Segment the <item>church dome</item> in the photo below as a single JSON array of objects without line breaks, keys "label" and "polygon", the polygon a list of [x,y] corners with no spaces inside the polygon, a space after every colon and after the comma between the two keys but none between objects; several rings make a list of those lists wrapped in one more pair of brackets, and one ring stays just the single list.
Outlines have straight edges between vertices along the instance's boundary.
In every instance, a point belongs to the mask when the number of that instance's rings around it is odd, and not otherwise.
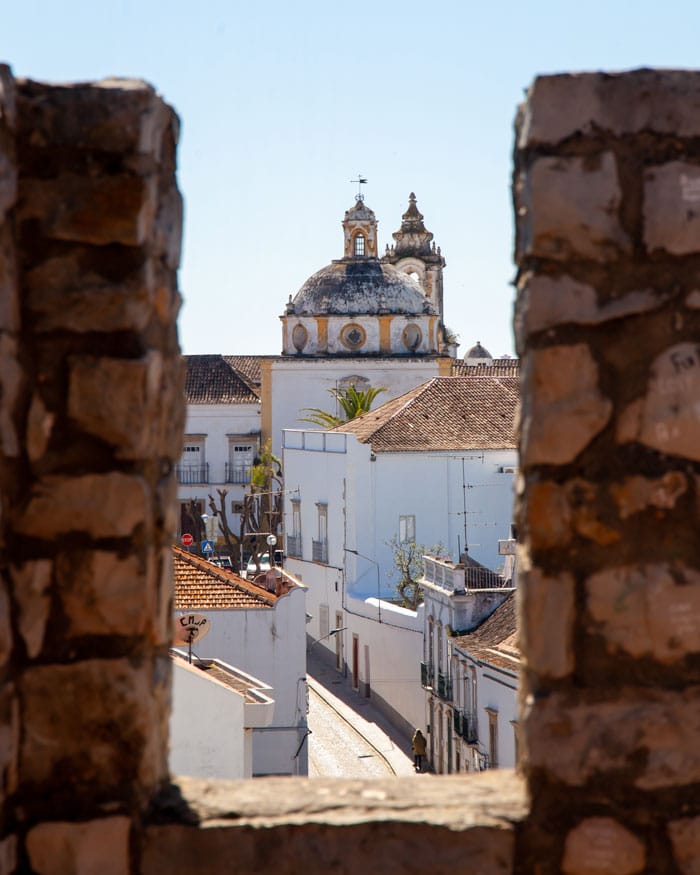
[{"label": "church dome", "polygon": [[471,348],[467,352],[464,357],[465,360],[473,359],[486,360],[492,360],[492,356],[488,350],[481,345],[478,340],[477,343]]},{"label": "church dome", "polygon": [[318,271],[306,281],[288,307],[287,313],[296,315],[331,314],[346,315],[373,314],[405,314],[415,315],[434,312],[419,283],[411,277],[388,264],[379,262],[376,258],[361,259],[336,261]]}]

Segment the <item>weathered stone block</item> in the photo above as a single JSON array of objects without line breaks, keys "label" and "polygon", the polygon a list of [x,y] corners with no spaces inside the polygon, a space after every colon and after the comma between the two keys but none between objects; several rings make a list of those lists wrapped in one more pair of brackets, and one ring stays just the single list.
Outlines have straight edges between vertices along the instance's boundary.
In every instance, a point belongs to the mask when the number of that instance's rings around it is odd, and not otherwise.
[{"label": "weathered stone block", "polygon": [[157,441],[157,416],[163,379],[163,362],[160,354],[152,352],[140,360],[88,357],[72,357],[69,363],[68,414],[86,432],[96,436],[115,446],[117,458],[144,458],[160,451]]},{"label": "weathered stone block", "polygon": [[67,665],[43,665],[26,670],[20,681],[23,731],[20,753],[20,773],[22,781],[36,784],[70,779],[66,792],[86,792],[112,799],[120,793],[130,796],[139,785],[145,790],[154,787],[166,774],[165,756],[167,732],[162,733],[167,701],[160,688],[170,679],[166,672],[158,682],[154,670],[126,659],[95,659]]},{"label": "weathered stone block", "polygon": [[66,636],[70,638],[85,635],[116,635],[133,636],[145,634],[157,609],[157,580],[152,556],[146,557],[132,556],[121,558],[115,554],[104,550],[61,552],[56,559],[56,583],[66,622]]},{"label": "weathered stone block", "polygon": [[626,774],[625,782],[641,790],[656,790],[687,786],[700,781],[700,751],[696,742],[700,731],[700,688],[693,686],[678,691],[650,688],[620,687],[614,700],[601,700],[577,690],[553,693],[529,704],[524,724],[528,761],[525,768],[542,769],[551,779],[575,786],[582,786],[594,776]]},{"label": "weathered stone block", "polygon": [[71,252],[49,258],[23,273],[23,284],[35,332],[66,330],[73,332],[86,332],[141,331],[146,327],[163,294],[164,278],[151,259],[141,259],[134,265],[131,259],[124,256],[110,267],[126,274],[116,281],[101,274],[93,253],[76,246]]},{"label": "weathered stone block", "polygon": [[19,363],[19,348],[16,338],[0,332],[0,398],[2,402],[0,406],[0,454],[12,458],[17,457],[20,452],[20,447],[15,420],[15,408],[22,390],[24,375]]},{"label": "weathered stone block", "polygon": [[55,414],[48,411],[40,395],[35,393],[32,397],[27,418],[26,447],[30,461],[35,462],[43,457],[49,444],[55,421]]},{"label": "weathered stone block", "polygon": [[649,251],[662,249],[674,255],[687,255],[700,251],[700,165],[693,165],[681,162],[672,162],[647,169],[644,175],[644,242]]},{"label": "weathered stone block", "polygon": [[0,577],[0,667],[5,665],[12,651],[13,643],[10,602],[7,590],[4,581]]},{"label": "weathered stone block", "polygon": [[528,487],[523,506],[524,527],[529,546],[534,550],[567,546],[572,536],[571,522],[572,515],[565,488],[551,481],[532,482]]},{"label": "weathered stone block", "polygon": [[519,235],[519,258],[530,256],[564,261],[571,258],[590,259],[599,262],[608,262],[631,252],[630,240],[620,224],[618,214],[622,198],[615,158],[612,153],[606,152],[596,158],[564,157],[546,157],[537,159],[521,176],[516,186],[516,198]]},{"label": "weathered stone block", "polygon": [[11,130],[16,126],[16,83],[10,68],[5,64],[0,64],[0,124]]},{"label": "weathered stone block", "polygon": [[527,667],[539,675],[555,678],[562,678],[570,674],[574,668],[573,636],[575,615],[575,589],[573,576],[566,572],[557,577],[547,576],[539,568],[531,568],[522,575],[522,584],[517,593],[519,609],[519,646],[523,654],[523,660]]},{"label": "weathered stone block", "polygon": [[9,683],[0,689],[0,798],[5,799],[16,791],[18,782],[18,768],[20,725],[19,706],[15,684]]},{"label": "weathered stone block", "polygon": [[672,821],[668,826],[668,834],[672,845],[674,858],[682,875],[700,875],[700,817],[692,817]]},{"label": "weathered stone block", "polygon": [[600,130],[622,135],[649,131],[680,137],[700,137],[700,76],[697,72],[686,70],[661,70],[642,69],[621,74],[595,73],[567,74],[537,77],[528,94],[528,100],[524,107],[518,142],[520,149],[546,144],[555,144],[578,133],[593,136]]},{"label": "weathered stone block", "polygon": [[617,439],[620,443],[637,442],[667,454],[700,462],[700,348],[696,343],[687,342],[674,345],[655,357],[651,364],[646,396],[635,401],[619,414],[617,422]]},{"label": "weathered stone block", "polygon": [[50,610],[50,589],[53,566],[49,559],[29,560],[21,565],[12,566],[11,571],[14,597],[19,607],[19,627],[29,658],[35,658],[41,651]]},{"label": "weathered stone block", "polygon": [[[181,779],[179,783],[189,808],[200,820],[199,826],[167,825],[147,827],[144,835],[139,870],[143,875],[161,875],[176,860],[184,872],[206,859],[208,875],[227,875],[234,872],[274,871],[278,875],[325,875],[337,868],[351,875],[366,872],[451,874],[468,871],[485,875],[509,875],[514,869],[514,827],[525,814],[522,783],[510,770],[500,770],[490,775],[442,776],[439,781],[416,781],[410,778],[367,782],[344,780],[265,779],[261,781],[209,782]],[[231,799],[236,799],[235,814],[231,814]]]},{"label": "weathered stone block", "polygon": [[142,478],[117,472],[104,474],[91,474],[74,477],[64,476],[48,476],[39,481],[31,490],[26,510],[11,522],[15,531],[38,538],[50,539],[69,532],[81,532],[93,537],[129,537],[137,526],[150,520],[150,494],[146,483]]},{"label": "weathered stone block", "polygon": [[17,280],[15,245],[10,223],[3,223],[0,218],[0,331],[17,332],[20,326],[20,317],[19,296]]},{"label": "weathered stone block", "polygon": [[563,464],[573,461],[578,455],[605,426],[610,419],[612,411],[612,403],[600,393],[598,386],[598,368],[587,346],[583,344],[568,346],[555,346],[531,351],[525,358],[523,380],[527,392],[521,415],[521,457],[524,465],[549,464]]},{"label": "weathered stone block", "polygon": [[567,875],[634,875],[644,869],[646,861],[645,845],[632,833],[618,822],[609,817],[590,817],[578,824],[566,837],[562,870]]},{"label": "weathered stone block", "polygon": [[650,656],[662,663],[670,664],[700,651],[700,573],[682,566],[664,563],[653,565],[623,566],[606,569],[588,578],[586,582],[587,606],[592,622],[588,630],[603,634],[611,653],[623,651],[635,657]]},{"label": "weathered stone block", "polygon": [[610,484],[609,490],[618,507],[620,517],[624,519],[651,508],[661,510],[669,510],[674,508],[678,499],[687,491],[688,481],[685,475],[678,471],[671,471],[658,478],[649,478],[635,475],[626,478],[622,481]]},{"label": "weathered stone block", "polygon": [[154,177],[143,177],[132,174],[119,174],[88,177],[67,172],[53,180],[27,179],[22,182],[22,200],[17,212],[19,221],[36,220],[41,234],[50,238],[96,245],[121,244],[128,246],[143,246],[152,232],[157,203],[157,184]]},{"label": "weathered stone block", "polygon": [[37,148],[66,148],[115,153],[126,156],[136,154],[159,158],[164,134],[170,128],[177,140],[177,117],[169,106],[158,97],[151,86],[141,80],[113,78],[85,84],[65,86],[21,80],[17,84],[20,107],[19,136]]},{"label": "weathered stone block", "polygon": [[9,835],[0,842],[0,875],[11,875],[16,872],[17,860],[17,840],[15,835]]},{"label": "weathered stone block", "polygon": [[526,273],[520,280],[515,316],[515,326],[520,348],[524,350],[528,337],[537,332],[568,324],[581,325],[598,325],[614,320],[655,310],[663,306],[666,296],[651,290],[635,291],[601,305],[598,304],[597,292],[592,286],[578,282],[566,275],[554,278],[549,276]]},{"label": "weathered stone block", "polygon": [[91,875],[96,872],[102,875],[129,875],[129,843],[130,821],[124,816],[115,816],[80,823],[60,822],[44,822],[32,828],[27,834],[26,845],[33,871],[40,875]]}]

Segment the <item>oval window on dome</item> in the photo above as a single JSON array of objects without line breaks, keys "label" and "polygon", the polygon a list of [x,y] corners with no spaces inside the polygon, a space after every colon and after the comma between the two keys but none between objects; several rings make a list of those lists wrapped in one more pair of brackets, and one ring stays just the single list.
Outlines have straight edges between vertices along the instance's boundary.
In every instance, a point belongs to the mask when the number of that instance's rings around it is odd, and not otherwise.
[{"label": "oval window on dome", "polygon": [[343,327],[340,333],[340,339],[342,344],[347,348],[351,350],[356,350],[361,348],[366,343],[366,333],[363,327],[356,323],[349,323]]},{"label": "oval window on dome", "polygon": [[300,352],[304,349],[308,341],[308,330],[300,323],[294,326],[292,333],[292,342],[295,349]]},{"label": "oval window on dome", "polygon": [[420,327],[414,323],[410,323],[403,329],[403,343],[408,350],[413,351],[417,349],[422,340],[422,332]]}]

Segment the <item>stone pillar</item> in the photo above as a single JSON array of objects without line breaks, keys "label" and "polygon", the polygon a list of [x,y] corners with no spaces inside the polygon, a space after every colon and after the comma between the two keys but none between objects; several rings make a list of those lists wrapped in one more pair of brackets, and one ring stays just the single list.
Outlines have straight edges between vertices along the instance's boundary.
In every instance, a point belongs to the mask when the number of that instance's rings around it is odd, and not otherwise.
[{"label": "stone pillar", "polygon": [[522,471],[518,513],[522,575],[520,613],[523,659],[524,765],[533,805],[518,866],[536,873],[691,872],[700,852],[700,282],[700,73],[643,70],[619,75],[562,75],[536,79],[518,116],[514,182],[517,229],[517,343],[523,362],[521,457]]},{"label": "stone pillar", "polygon": [[0,589],[0,671],[9,667],[13,681],[0,689],[0,759],[5,797],[3,833],[15,832],[0,848],[0,871],[11,871],[8,861],[16,853],[20,870],[97,872],[109,850],[111,871],[127,871],[130,826],[167,779],[171,586],[168,558],[175,523],[173,469],[180,452],[184,413],[182,369],[175,324],[180,301],[176,281],[180,245],[181,203],[175,182],[175,151],[178,131],[176,114],[143,82],[117,80],[67,87],[17,81],[3,67],[0,71],[0,322],[2,555]]}]

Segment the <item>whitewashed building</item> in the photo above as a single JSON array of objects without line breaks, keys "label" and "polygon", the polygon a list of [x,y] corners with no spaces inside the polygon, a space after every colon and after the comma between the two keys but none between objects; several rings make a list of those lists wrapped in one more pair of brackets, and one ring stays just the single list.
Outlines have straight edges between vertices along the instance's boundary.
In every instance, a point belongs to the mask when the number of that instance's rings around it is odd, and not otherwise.
[{"label": "whitewashed building", "polygon": [[517,686],[519,665],[514,604],[517,579],[511,540],[502,542],[506,556],[503,570],[496,574],[468,557],[456,564],[433,557],[426,557],[424,576],[421,581],[424,597],[424,653],[421,668],[421,678],[425,693],[425,724],[428,735],[428,758],[437,773],[446,773],[515,766],[517,758]]},{"label": "whitewashed building", "polygon": [[238,779],[253,777],[253,729],[269,726],[273,719],[274,703],[269,685],[219,660],[193,659],[191,664],[184,651],[171,651],[173,662],[172,704],[170,719],[169,769],[173,775],[217,779]]},{"label": "whitewashed building", "polygon": [[284,463],[286,491],[285,520],[287,567],[308,585],[309,634],[363,694],[370,695],[404,729],[425,723],[425,696],[420,681],[420,664],[423,660],[423,607],[413,612],[391,602],[397,581],[391,539],[412,540],[428,545],[442,543],[447,554],[456,559],[466,552],[497,572],[499,562],[498,541],[510,532],[512,516],[512,489],[516,460],[513,418],[518,395],[517,378],[513,376],[437,378],[332,431],[285,430],[284,436]]},{"label": "whitewashed building", "polygon": [[[187,414],[182,456],[176,470],[179,503],[181,507],[178,534],[189,533],[197,538],[199,533],[185,510],[191,499],[195,501],[200,514],[210,515],[208,495],[217,496],[217,489],[227,489],[227,514],[233,530],[237,532],[239,516],[237,512],[250,479],[252,465],[261,444],[260,358],[213,355],[194,355],[185,357]],[[214,540],[218,537],[218,527],[212,518],[204,533]]]},{"label": "whitewashed building", "polygon": [[271,687],[274,709],[271,724],[253,728],[253,775],[306,775],[308,771],[307,721],[308,697],[306,682],[306,586],[279,568],[259,577],[260,583],[246,581],[237,574],[217,567],[206,560],[173,547],[176,616],[193,611],[203,614],[209,621],[209,634],[194,645],[196,656],[203,659],[218,659],[262,680]]}]

